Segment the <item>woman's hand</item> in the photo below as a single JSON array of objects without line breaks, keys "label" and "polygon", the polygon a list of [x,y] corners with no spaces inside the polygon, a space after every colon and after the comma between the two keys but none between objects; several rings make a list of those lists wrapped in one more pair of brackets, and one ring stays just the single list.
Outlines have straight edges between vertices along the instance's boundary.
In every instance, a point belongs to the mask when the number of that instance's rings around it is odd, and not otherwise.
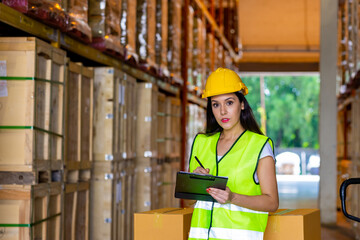
[{"label": "woman's hand", "polygon": [[198,167],[192,172],[202,174],[209,174],[210,170],[209,168],[203,169],[205,168],[199,167]]},{"label": "woman's hand", "polygon": [[206,190],[215,200],[221,204],[230,203],[231,203],[232,197],[233,195],[231,191],[227,186],[225,190],[223,190],[216,188],[209,188]]}]

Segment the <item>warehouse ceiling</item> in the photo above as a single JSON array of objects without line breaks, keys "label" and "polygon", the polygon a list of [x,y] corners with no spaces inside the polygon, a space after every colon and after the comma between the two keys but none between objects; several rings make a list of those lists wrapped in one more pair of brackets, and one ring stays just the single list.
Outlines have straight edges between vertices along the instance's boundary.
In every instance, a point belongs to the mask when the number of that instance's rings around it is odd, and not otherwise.
[{"label": "warehouse ceiling", "polygon": [[243,54],[238,66],[240,71],[319,71],[320,45],[320,0],[238,0],[239,33],[241,41]]}]

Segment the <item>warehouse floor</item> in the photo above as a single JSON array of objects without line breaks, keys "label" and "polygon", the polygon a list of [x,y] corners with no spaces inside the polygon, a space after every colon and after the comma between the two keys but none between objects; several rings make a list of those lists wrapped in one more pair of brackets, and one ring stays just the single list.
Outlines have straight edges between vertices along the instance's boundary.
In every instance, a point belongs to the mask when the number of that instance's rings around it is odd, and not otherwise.
[{"label": "warehouse floor", "polygon": [[337,225],[335,226],[330,227],[326,226],[322,226],[321,231],[321,239],[324,240],[353,240],[355,239],[355,235],[351,228],[352,221],[345,218],[341,211],[338,211],[338,218]]}]

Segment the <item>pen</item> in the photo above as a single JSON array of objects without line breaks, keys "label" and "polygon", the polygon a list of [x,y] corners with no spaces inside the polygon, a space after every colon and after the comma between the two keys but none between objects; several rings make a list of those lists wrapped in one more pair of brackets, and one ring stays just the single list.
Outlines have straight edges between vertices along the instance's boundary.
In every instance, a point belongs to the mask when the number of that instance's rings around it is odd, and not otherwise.
[{"label": "pen", "polygon": [[205,169],[201,162],[200,161],[197,157],[196,155],[195,158],[197,162],[198,162],[201,167]]}]

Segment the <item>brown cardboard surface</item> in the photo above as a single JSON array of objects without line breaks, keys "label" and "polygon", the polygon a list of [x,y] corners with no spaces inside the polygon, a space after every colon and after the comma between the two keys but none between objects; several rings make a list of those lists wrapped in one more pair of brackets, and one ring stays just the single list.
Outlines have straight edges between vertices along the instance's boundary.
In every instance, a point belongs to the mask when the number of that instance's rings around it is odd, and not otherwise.
[{"label": "brown cardboard surface", "polygon": [[164,208],[143,212],[135,213],[134,226],[134,240],[167,240],[169,239],[174,240],[185,240],[188,238],[188,234],[190,230],[190,226],[193,208]]},{"label": "brown cardboard surface", "polygon": [[264,236],[264,240],[289,240],[287,239],[296,240],[320,240],[321,238],[320,217],[320,213],[319,209],[280,209],[273,213],[270,213],[266,230]]}]

